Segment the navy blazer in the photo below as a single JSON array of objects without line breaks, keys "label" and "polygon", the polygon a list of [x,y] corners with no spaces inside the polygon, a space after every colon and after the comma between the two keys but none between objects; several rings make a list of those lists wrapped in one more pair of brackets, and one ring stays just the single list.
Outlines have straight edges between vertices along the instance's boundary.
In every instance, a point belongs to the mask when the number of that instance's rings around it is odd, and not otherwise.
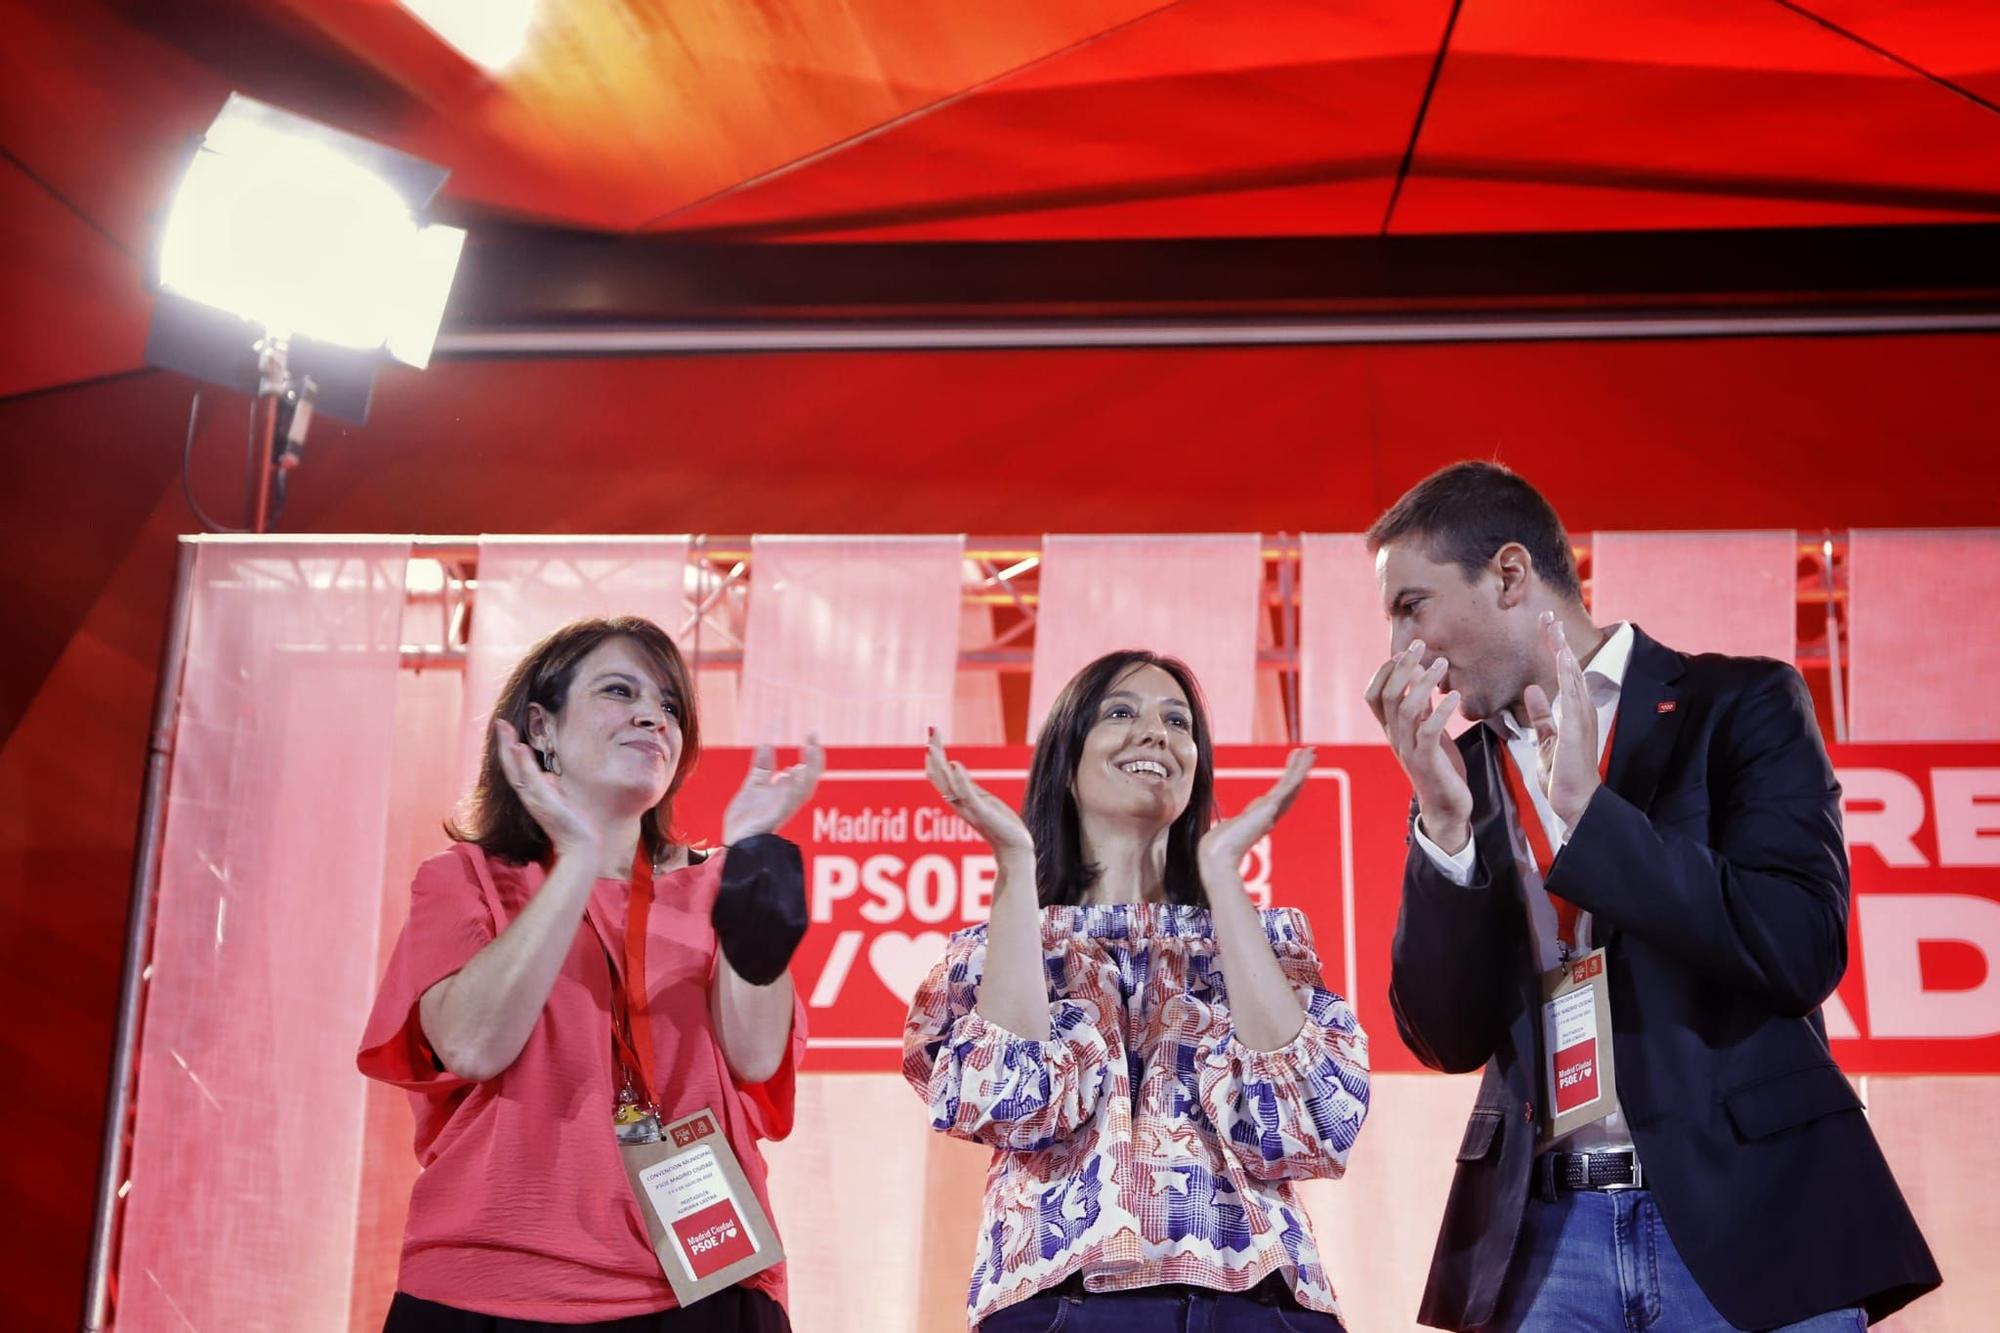
[{"label": "navy blazer", "polygon": [[[1819,1009],[1846,968],[1848,881],[1838,790],[1804,682],[1790,665],[1766,659],[1677,654],[1635,629],[1606,783],[1593,797],[1551,870],[1547,888],[1594,914],[1594,943],[1608,949],[1617,1093],[1662,1219],[1692,1275],[1721,1314],[1738,1327],[1765,1328],[1856,1305],[1877,1319],[1939,1284],[1937,1268],[1876,1143],[1853,1088],[1831,1058]],[[1468,887],[1451,883],[1412,839],[1392,955],[1391,999],[1402,1038],[1428,1066],[1447,1072],[1485,1071],[1466,1130],[1419,1318],[1436,1327],[1473,1330],[1491,1319],[1517,1243],[1536,1146],[1541,1057],[1538,979],[1503,802],[1502,743],[1482,724],[1458,737],[1474,802],[1475,876]]]}]

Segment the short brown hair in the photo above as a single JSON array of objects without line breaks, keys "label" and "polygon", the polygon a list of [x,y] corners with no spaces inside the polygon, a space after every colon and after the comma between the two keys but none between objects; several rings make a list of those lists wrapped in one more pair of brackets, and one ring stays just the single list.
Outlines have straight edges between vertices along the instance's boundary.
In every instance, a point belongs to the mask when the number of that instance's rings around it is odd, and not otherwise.
[{"label": "short brown hair", "polygon": [[458,820],[446,824],[446,833],[457,841],[473,842],[492,855],[518,863],[546,860],[554,848],[505,777],[491,723],[505,719],[524,740],[528,737],[530,704],[556,713],[563,707],[578,664],[605,642],[620,637],[631,640],[654,669],[663,693],[680,708],[682,752],[663,799],[641,819],[641,839],[655,865],[675,845],[672,800],[699,759],[700,738],[691,679],[683,658],[669,636],[654,622],[637,616],[579,619],[559,628],[530,649],[509,675],[492,709],[482,747],[478,780]]},{"label": "short brown hair", "polygon": [[1469,459],[1442,468],[1410,489],[1370,527],[1365,540],[1371,556],[1385,544],[1414,535],[1423,540],[1432,558],[1456,564],[1469,580],[1483,570],[1496,552],[1512,542],[1522,545],[1530,554],[1536,573],[1553,589],[1580,603],[1581,584],[1570,540],[1555,510],[1534,486],[1501,464]]}]

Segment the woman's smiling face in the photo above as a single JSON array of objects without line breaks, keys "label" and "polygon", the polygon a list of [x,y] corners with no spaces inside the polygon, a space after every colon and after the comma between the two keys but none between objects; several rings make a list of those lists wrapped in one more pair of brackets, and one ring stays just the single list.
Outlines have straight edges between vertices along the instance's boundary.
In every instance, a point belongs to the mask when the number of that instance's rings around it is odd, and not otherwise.
[{"label": "woman's smiling face", "polygon": [[1188,807],[1198,758],[1193,711],[1185,692],[1172,674],[1150,663],[1141,663],[1116,680],[1098,702],[1092,726],[1085,738],[1071,787],[1079,814],[1087,818],[1109,818],[1142,822],[1166,829]]},{"label": "woman's smiling face", "polygon": [[629,637],[610,637],[576,664],[562,708],[552,714],[536,705],[530,727],[537,749],[553,748],[561,766],[561,780],[565,788],[621,806],[650,807],[664,798],[681,757],[683,704],[656,675],[647,657]]}]

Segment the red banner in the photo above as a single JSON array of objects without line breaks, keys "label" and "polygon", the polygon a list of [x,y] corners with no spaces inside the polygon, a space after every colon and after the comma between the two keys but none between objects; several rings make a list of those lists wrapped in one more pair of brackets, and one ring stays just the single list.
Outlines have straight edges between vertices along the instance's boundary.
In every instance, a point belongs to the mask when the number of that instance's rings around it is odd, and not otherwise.
[{"label": "red banner", "polygon": [[1848,970],[1825,1013],[1835,1056],[1852,1073],[2000,1073],[2000,745],[1934,744],[1928,745],[1852,745],[1831,747],[1843,790],[1853,889]]},{"label": "red banner", "polygon": [[[2000,745],[1834,746],[1834,759],[1845,787],[1853,876],[1849,969],[1826,1015],[1836,1057],[1850,1073],[2000,1072]],[[984,841],[937,798],[923,774],[920,749],[844,749],[834,752],[814,802],[784,830],[804,850],[811,925],[792,972],[808,1004],[813,1070],[894,1070],[910,995],[941,953],[948,933],[985,919],[993,890],[994,860]],[[1245,880],[1263,905],[1299,907],[1309,914],[1328,984],[1351,998],[1370,1033],[1372,1066],[1386,1072],[1421,1068],[1396,1037],[1387,998],[1388,964],[1405,849],[1409,786],[1385,748],[1324,746],[1297,803],[1245,862]],[[712,750],[680,799],[682,823],[692,829],[720,828],[720,812],[747,767],[747,750]],[[1281,747],[1221,747],[1216,754],[1218,802],[1224,815],[1236,811],[1275,782],[1287,752]],[[988,789],[1018,804],[1031,754],[1025,746],[953,749]]]}]

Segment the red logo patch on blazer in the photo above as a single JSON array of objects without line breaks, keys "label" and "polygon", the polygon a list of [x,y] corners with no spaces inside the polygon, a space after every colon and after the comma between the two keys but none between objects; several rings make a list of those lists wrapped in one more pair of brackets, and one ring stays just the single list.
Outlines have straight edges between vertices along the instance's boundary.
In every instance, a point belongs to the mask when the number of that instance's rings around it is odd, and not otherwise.
[{"label": "red logo patch on blazer", "polygon": [[1670,700],[1659,702],[1656,706],[1656,713],[1661,715],[1670,714],[1676,711],[1677,707],[1677,701]]}]

